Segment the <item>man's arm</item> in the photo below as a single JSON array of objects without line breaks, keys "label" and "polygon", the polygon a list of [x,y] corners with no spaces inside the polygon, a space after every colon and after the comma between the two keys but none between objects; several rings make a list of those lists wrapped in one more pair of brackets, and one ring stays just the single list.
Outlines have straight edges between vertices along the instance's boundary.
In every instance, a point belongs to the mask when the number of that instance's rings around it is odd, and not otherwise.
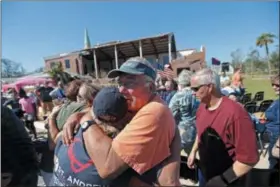
[{"label": "man's arm", "polygon": [[59,130],[56,123],[56,119],[59,112],[61,108],[61,106],[56,106],[53,110],[51,114],[49,115],[48,119],[49,127],[48,131],[49,137],[49,148],[52,150],[54,150],[56,143],[57,136],[59,132]]},{"label": "man's arm", "polygon": [[265,112],[265,118],[269,121],[273,121],[273,122],[278,120],[279,122],[279,103],[278,105],[279,100],[275,101],[270,105],[272,106],[268,108]]},{"label": "man's arm", "polygon": [[181,154],[181,139],[180,134],[178,128],[176,128],[175,131],[175,136],[172,142],[171,147],[171,155],[164,163],[163,168],[159,176],[158,181],[158,182],[160,186],[181,186],[180,181],[179,182],[180,174]]},{"label": "man's arm", "polygon": [[112,148],[112,139],[106,136],[102,130],[96,125],[91,125],[84,133],[84,137],[86,148],[98,171],[99,175],[103,178],[110,178],[114,179],[115,178],[125,171],[125,170],[129,168],[129,167],[116,153]]},{"label": "man's arm", "polygon": [[192,148],[191,152],[196,153],[197,153],[198,149],[198,145],[199,139],[197,134],[196,137],[196,138]]},{"label": "man's arm", "polygon": [[172,114],[176,120],[176,118],[179,112],[179,105],[177,99],[177,94],[175,94],[171,99],[169,103],[169,107],[171,110]]},{"label": "man's arm", "polygon": [[81,112],[77,112],[69,116],[69,117],[63,127],[62,140],[64,144],[69,145],[70,145],[72,140],[73,140],[73,136],[75,129],[77,129],[79,127],[80,123],[79,123],[81,119],[88,111],[83,111]]},{"label": "man's arm", "polygon": [[56,118],[52,117],[50,117],[48,121],[49,121],[49,142],[48,140],[49,144],[49,148],[52,150],[54,150],[56,144],[56,140],[57,136],[59,133],[59,129],[57,127],[56,122]]},{"label": "man's arm", "polygon": [[236,149],[236,160],[231,168],[228,169],[223,175],[228,182],[233,182],[233,181],[249,172],[259,160],[259,156],[258,152],[257,141],[254,127],[250,118],[246,111],[243,108],[238,111],[239,115],[235,117],[233,127],[233,137],[234,145]]}]

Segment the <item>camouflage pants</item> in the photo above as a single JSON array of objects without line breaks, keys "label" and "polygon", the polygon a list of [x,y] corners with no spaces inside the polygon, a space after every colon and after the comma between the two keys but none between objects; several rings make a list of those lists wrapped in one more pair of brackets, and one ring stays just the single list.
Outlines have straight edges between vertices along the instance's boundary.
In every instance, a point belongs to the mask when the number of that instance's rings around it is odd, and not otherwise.
[{"label": "camouflage pants", "polygon": [[181,146],[185,151],[185,152],[189,154],[191,150],[195,140],[196,136],[196,131],[195,124],[191,123],[181,123],[178,125],[179,133],[180,131],[181,141]]}]

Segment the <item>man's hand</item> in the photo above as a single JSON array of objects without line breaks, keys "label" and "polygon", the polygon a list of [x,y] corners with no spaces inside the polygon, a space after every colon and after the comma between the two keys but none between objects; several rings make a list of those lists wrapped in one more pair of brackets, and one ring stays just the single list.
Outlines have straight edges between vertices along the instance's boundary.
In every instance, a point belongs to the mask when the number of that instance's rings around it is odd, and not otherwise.
[{"label": "man's hand", "polygon": [[198,148],[198,143],[199,139],[197,135],[195,141],[196,142],[194,142],[191,153],[188,155],[188,160],[187,164],[189,168],[194,169],[194,167],[196,155]]},{"label": "man's hand", "polygon": [[80,120],[85,113],[83,112],[78,112],[80,113],[75,113],[70,116],[67,120],[63,127],[62,138],[63,143],[67,145],[70,145],[73,139],[73,135],[75,131],[79,128],[80,124],[79,125]]},{"label": "man's hand", "polygon": [[196,156],[196,152],[192,151],[191,152],[188,156],[188,159],[187,164],[189,168],[194,169],[195,160]]}]

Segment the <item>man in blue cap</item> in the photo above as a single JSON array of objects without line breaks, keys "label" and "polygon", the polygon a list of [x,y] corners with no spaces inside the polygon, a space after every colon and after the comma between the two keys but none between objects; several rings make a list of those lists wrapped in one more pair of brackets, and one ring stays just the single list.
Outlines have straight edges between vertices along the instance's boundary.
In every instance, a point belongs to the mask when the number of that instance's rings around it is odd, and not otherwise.
[{"label": "man in blue cap", "polygon": [[[97,126],[91,126],[87,130],[91,140],[88,145],[95,160],[95,164],[99,174],[103,178],[115,178],[121,174],[129,168],[131,168],[141,176],[163,162],[164,166],[158,179],[159,185],[168,185],[173,186],[180,185],[179,178],[180,156],[180,135],[175,125],[175,121],[170,110],[156,93],[155,78],[156,80],[156,72],[151,65],[146,59],[139,57],[128,59],[119,69],[112,70],[108,75],[109,78],[118,78],[119,90],[126,98],[129,112],[134,114],[134,116],[121,132],[113,140],[103,133],[103,131]],[[69,144],[73,138],[73,133],[74,125],[78,115],[70,117],[64,128],[63,137],[65,143]],[[133,185],[139,185],[138,183]]]},{"label": "man in blue cap", "polygon": [[[88,129],[92,126],[98,126],[104,133],[113,138],[119,131],[115,127],[116,124],[121,122],[127,112],[127,105],[126,100],[116,87],[108,87],[102,89],[95,97],[93,108],[91,111],[91,118],[83,118],[80,122],[81,126],[74,138],[73,142],[68,146],[63,144],[60,137],[56,142],[55,155],[55,162],[53,176],[49,186],[97,186],[108,185],[112,186],[116,185],[121,186],[128,186],[134,172],[130,169],[115,180],[101,178],[96,168],[96,159],[92,154],[91,147],[88,145],[91,139]],[[98,146],[97,142],[96,146]]]}]

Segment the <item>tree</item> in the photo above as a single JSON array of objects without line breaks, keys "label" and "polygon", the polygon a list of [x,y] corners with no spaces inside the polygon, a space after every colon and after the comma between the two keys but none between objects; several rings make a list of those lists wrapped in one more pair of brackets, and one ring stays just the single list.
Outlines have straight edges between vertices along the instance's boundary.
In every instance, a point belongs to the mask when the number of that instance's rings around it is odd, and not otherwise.
[{"label": "tree", "polygon": [[70,82],[71,78],[70,74],[66,72],[63,71],[63,68],[61,63],[56,63],[54,67],[51,68],[51,70],[47,71],[48,73],[52,78],[53,79],[57,82],[60,81],[64,84],[68,84],[66,83]]},{"label": "tree", "polygon": [[278,49],[277,51],[272,52],[270,56],[270,62],[272,66],[273,69],[279,70],[280,66],[279,62],[280,63],[279,53]]},{"label": "tree", "polygon": [[271,74],[271,67],[269,57],[269,50],[268,45],[274,43],[274,39],[277,37],[273,34],[269,33],[264,33],[260,35],[256,40],[256,46],[260,47],[260,48],[264,46],[265,48],[265,50],[267,58],[268,67],[269,75]]},{"label": "tree", "polygon": [[236,49],[235,51],[231,52],[232,62],[232,66],[235,68],[242,66],[243,60],[244,60],[244,56],[242,50],[240,49]]},{"label": "tree", "polygon": [[245,63],[246,71],[246,72],[250,72],[252,77],[254,72],[261,71],[262,71],[266,68],[265,61],[261,58],[258,50],[256,49],[250,49],[249,53],[248,53],[244,63]]},{"label": "tree", "polygon": [[1,73],[2,71],[2,77],[17,77],[22,76],[24,75],[26,71],[23,67],[21,63],[18,63],[6,58],[2,58],[1,60],[2,68]]}]

